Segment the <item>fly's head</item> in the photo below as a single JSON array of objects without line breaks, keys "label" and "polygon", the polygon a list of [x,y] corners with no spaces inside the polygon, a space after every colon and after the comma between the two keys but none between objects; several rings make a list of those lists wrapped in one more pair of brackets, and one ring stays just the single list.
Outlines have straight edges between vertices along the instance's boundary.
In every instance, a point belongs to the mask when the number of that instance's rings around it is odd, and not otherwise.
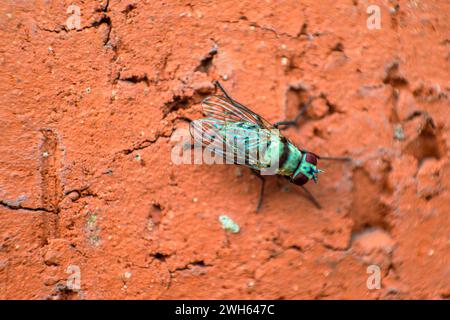
[{"label": "fly's head", "polygon": [[292,178],[292,183],[299,185],[303,185],[307,183],[311,178],[316,184],[318,180],[318,174],[324,171],[317,169],[317,165],[318,157],[314,154],[309,152],[305,152],[302,157],[301,162],[297,169]]}]

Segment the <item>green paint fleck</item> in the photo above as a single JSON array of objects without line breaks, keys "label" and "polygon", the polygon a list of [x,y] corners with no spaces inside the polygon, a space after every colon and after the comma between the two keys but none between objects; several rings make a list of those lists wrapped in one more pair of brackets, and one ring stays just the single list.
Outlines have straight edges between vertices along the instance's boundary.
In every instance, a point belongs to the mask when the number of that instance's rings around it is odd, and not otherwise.
[{"label": "green paint fleck", "polygon": [[98,217],[94,214],[90,214],[87,221],[88,227],[91,228],[95,227],[96,222],[97,218]]},{"label": "green paint fleck", "polygon": [[98,235],[99,229],[98,225],[97,224],[98,216],[94,213],[89,211],[87,214],[88,215],[86,223],[86,230],[88,241],[94,246],[99,246],[100,244],[100,236]]},{"label": "green paint fleck", "polygon": [[401,125],[396,125],[394,129],[394,138],[398,140],[404,140],[405,138],[403,129]]},{"label": "green paint fleck", "polygon": [[240,229],[239,225],[235,223],[232,219],[225,215],[220,215],[219,217],[219,221],[220,221],[224,230],[229,231],[233,233],[237,233],[241,230]]}]

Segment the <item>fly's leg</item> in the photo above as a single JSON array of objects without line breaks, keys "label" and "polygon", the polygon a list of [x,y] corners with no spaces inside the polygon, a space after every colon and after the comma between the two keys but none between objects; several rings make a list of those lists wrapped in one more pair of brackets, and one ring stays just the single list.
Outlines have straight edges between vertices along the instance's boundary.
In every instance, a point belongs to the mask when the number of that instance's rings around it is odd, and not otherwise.
[{"label": "fly's leg", "polygon": [[275,128],[283,127],[280,129],[285,129],[291,126],[297,126],[299,121],[304,115],[305,114],[307,109],[310,105],[313,99],[314,98],[310,97],[307,102],[308,103],[303,104],[299,112],[295,118],[291,120],[280,121],[275,123],[274,126]]},{"label": "fly's leg", "polygon": [[310,153],[316,156],[318,160],[322,160],[339,161],[352,161],[352,158],[350,157],[338,157],[324,156],[320,156],[314,153],[307,150],[301,149],[300,150],[302,154],[309,153]]},{"label": "fly's leg", "polygon": [[348,157],[327,157],[329,156],[325,157],[319,156],[318,158],[319,160],[323,160],[340,161],[352,161],[352,158]]},{"label": "fly's leg", "polygon": [[214,81],[214,83],[220,90],[224,95],[230,102],[232,105],[238,108],[241,108],[245,110],[248,110],[248,108],[243,105],[232,98],[231,97],[226,91],[220,83],[219,81]]},{"label": "fly's leg", "polygon": [[[316,157],[320,160],[340,161],[352,161],[352,158],[348,157],[327,157],[329,156],[324,157],[316,155]],[[321,209],[321,205],[319,203],[309,191],[303,186],[301,186],[306,195],[311,202],[319,209]],[[303,150],[300,151],[303,153],[307,152],[309,151]]]},{"label": "fly's leg", "polygon": [[257,175],[259,176],[261,181],[261,185],[259,194],[258,201],[257,205],[256,212],[259,212],[261,208],[264,194],[265,182],[265,177],[264,179],[261,175]]},{"label": "fly's leg", "polygon": [[303,189],[303,190],[308,199],[317,207],[315,208],[321,209],[323,209],[322,208],[320,204],[311,193],[310,191],[303,186],[300,187]]},{"label": "fly's leg", "polygon": [[220,83],[219,81],[214,81],[215,86],[220,89],[220,90],[229,101],[234,105],[235,102],[231,97],[226,91]]},{"label": "fly's leg", "polygon": [[261,175],[260,175],[258,171],[252,169],[252,171],[251,172],[261,180],[260,193],[259,191],[258,201],[257,205],[256,212],[259,212],[261,208],[264,194],[265,182],[265,178]]}]

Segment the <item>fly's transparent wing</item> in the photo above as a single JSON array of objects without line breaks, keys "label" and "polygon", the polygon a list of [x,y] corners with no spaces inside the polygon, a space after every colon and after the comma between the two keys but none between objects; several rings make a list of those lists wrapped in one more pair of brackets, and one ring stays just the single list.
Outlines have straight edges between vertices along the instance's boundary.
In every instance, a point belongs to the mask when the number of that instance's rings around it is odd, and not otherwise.
[{"label": "fly's transparent wing", "polygon": [[268,130],[276,129],[269,122],[243,105],[235,101],[236,105],[231,104],[227,98],[222,96],[209,96],[203,100],[202,105],[205,116],[216,119],[225,121],[242,122],[247,122],[252,123],[263,129],[270,129]]},{"label": "fly's transparent wing", "polygon": [[206,118],[197,120],[191,122],[190,127],[191,134],[194,138],[195,143],[201,145],[223,159],[228,163],[233,163],[245,165],[258,170],[270,166],[270,159],[266,159],[264,156],[266,150],[273,140],[274,136],[272,130],[262,129],[256,125],[248,122],[236,122],[229,119]]}]

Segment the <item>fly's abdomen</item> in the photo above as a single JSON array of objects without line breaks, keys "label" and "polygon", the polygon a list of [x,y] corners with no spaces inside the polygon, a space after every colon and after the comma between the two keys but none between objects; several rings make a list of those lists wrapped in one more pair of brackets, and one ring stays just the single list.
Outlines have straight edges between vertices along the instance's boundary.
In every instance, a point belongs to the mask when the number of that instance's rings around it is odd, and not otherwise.
[{"label": "fly's abdomen", "polygon": [[279,131],[266,129],[260,127],[256,124],[248,122],[216,122],[211,125],[218,131],[218,136],[222,137],[225,150],[221,153],[229,159],[231,159],[233,163],[247,165],[254,169],[259,170],[266,168],[275,169],[274,173],[288,176],[292,176],[301,158],[301,152],[291,143],[286,139],[279,135]]},{"label": "fly's abdomen", "polygon": [[260,137],[260,128],[255,124],[247,122],[229,122],[231,123],[226,123],[220,128],[219,132],[225,142],[224,147],[228,149],[225,153],[233,158],[235,163],[242,164],[258,169],[259,167],[258,149],[260,145],[261,138]]},{"label": "fly's abdomen", "polygon": [[225,138],[227,147],[232,146],[232,150],[234,150],[235,161],[239,164],[244,164],[258,170],[264,168],[272,167],[274,163],[277,163],[277,155],[281,154],[284,148],[279,136],[268,129],[264,129],[255,124],[247,122],[233,122],[223,125],[219,133]]}]

